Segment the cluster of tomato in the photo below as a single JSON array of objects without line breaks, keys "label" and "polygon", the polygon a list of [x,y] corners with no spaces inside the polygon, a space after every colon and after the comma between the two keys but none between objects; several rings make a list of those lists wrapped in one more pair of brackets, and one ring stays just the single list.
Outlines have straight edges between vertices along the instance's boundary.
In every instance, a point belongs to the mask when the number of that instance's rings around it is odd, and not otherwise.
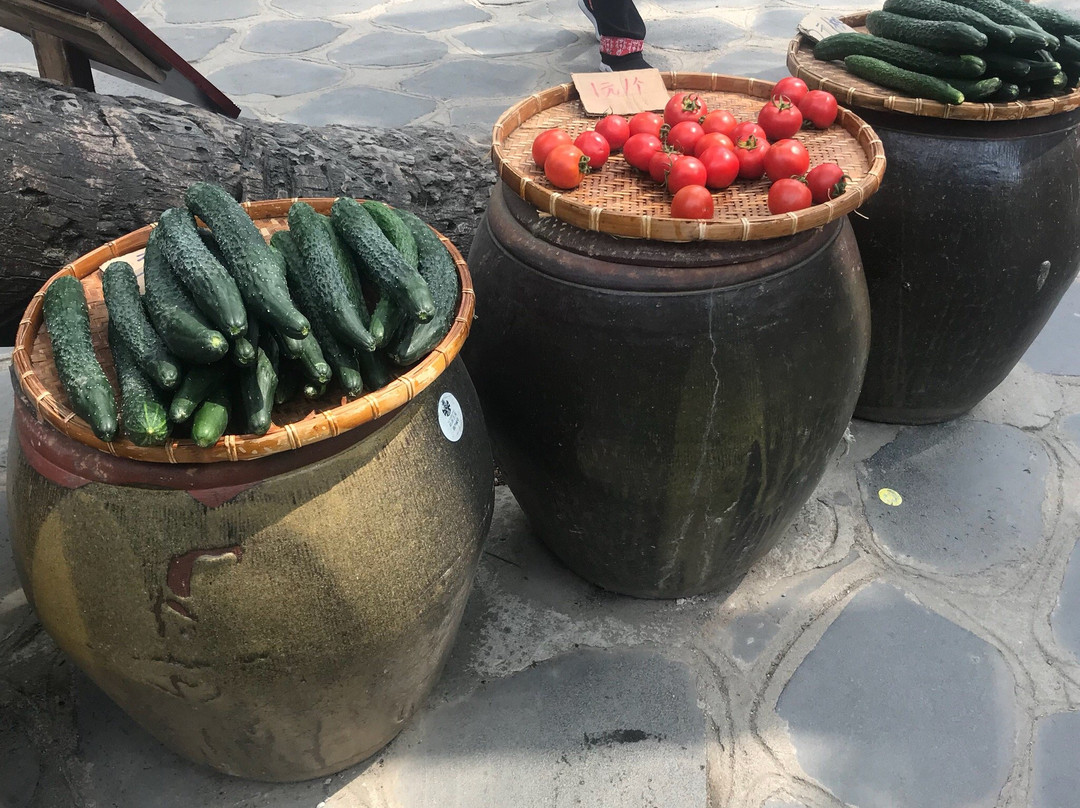
[{"label": "cluster of tomato", "polygon": [[663,113],[641,112],[628,119],[618,115],[609,115],[574,139],[563,129],[548,129],[537,136],[532,145],[533,159],[553,185],[564,190],[577,187],[585,173],[601,169],[613,150],[621,149],[626,162],[663,184],[672,193],[671,214],[677,218],[711,219],[715,215],[712,191],[726,188],[740,178],[754,180],[767,176],[771,182],[767,203],[772,214],[785,213],[827,201],[843,193],[846,176],[836,163],[823,163],[810,170],[809,152],[794,136],[806,125],[824,130],[833,124],[837,115],[836,97],[824,91],[810,91],[802,80],[789,76],[773,86],[770,100],[761,108],[756,121],[739,122],[729,110],[708,110],[705,101],[695,93],[675,93],[668,102]]}]

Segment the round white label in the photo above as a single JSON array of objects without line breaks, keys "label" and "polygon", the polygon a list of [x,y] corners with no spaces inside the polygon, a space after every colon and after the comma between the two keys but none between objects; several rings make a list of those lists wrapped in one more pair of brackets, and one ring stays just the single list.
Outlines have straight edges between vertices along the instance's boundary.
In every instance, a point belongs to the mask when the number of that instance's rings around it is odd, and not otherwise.
[{"label": "round white label", "polygon": [[447,392],[440,397],[438,405],[438,416],[441,429],[445,437],[452,442],[456,442],[462,437],[464,424],[463,417],[459,402],[451,393]]}]

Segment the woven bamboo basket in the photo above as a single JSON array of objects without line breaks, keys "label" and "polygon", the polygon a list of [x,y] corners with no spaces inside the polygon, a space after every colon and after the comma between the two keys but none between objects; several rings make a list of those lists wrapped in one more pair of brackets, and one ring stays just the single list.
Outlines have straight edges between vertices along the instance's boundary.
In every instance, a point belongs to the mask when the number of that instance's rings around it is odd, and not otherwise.
[{"label": "woven bamboo basket", "polygon": [[[823,225],[858,208],[879,187],[886,165],[883,146],[871,127],[849,110],[841,110],[836,123],[827,130],[804,130],[796,136],[809,150],[812,165],[835,161],[852,178],[844,195],[825,203],[791,213],[772,215],[767,206],[768,180],[738,181],[729,188],[713,193],[718,215],[712,220],[677,219],[670,216],[671,195],[628,165],[620,153],[613,154],[602,170],[588,175],[573,191],[561,191],[551,186],[531,158],[531,141],[543,130],[559,126],[574,136],[594,126],[596,119],[587,117],[573,84],[563,84],[528,97],[505,112],[494,125],[492,158],[502,179],[520,196],[542,211],[580,228],[623,237],[673,241],[743,241],[783,237]],[[754,120],[771,91],[771,82],[714,74],[666,73],[663,78],[669,90],[697,90],[710,109],[728,109],[740,120]]]},{"label": "woven bamboo basket", "polygon": [[[476,300],[466,262],[450,240],[438,234],[456,263],[461,284],[460,302],[452,328],[431,354],[378,390],[351,401],[332,391],[318,401],[296,400],[274,408],[272,425],[265,435],[226,435],[214,446],[203,449],[186,439],[174,440],[161,447],[141,447],[119,437],[109,444],[98,440],[87,423],[73,412],[58,379],[42,311],[44,291],[54,279],[69,274],[82,281],[89,306],[92,336],[98,358],[116,388],[111,353],[107,344],[107,311],[102,297],[101,270],[114,260],[125,260],[133,266],[141,281],[143,252],[152,224],[108,243],[66,265],[37,292],[21,319],[12,356],[13,369],[22,392],[36,409],[37,415],[71,438],[112,455],[143,461],[165,463],[206,463],[250,460],[316,443],[370,423],[399,409],[436,380],[458,354],[470,330]],[[277,199],[242,204],[265,237],[287,227],[287,210],[298,199]],[[321,213],[328,213],[334,198],[303,198]]]},{"label": "woven bamboo basket", "polygon": [[[965,103],[958,105],[944,104],[936,101],[898,94],[894,91],[848,73],[841,62],[826,62],[815,59],[813,53],[813,41],[800,33],[788,44],[787,65],[792,75],[799,77],[812,89],[821,89],[834,94],[841,103],[852,107],[888,111],[925,117],[959,120],[990,121],[1015,120],[1049,116],[1080,108],[1080,88],[1064,94],[1047,98],[1000,103]],[[868,11],[840,18],[858,32],[866,33],[865,22]]]}]

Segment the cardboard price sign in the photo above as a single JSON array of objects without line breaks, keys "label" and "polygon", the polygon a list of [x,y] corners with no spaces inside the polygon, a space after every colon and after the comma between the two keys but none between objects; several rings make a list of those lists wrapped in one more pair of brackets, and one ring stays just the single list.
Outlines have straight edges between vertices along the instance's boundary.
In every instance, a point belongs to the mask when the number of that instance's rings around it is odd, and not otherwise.
[{"label": "cardboard price sign", "polygon": [[573,73],[572,78],[587,115],[632,114],[643,111],[663,110],[670,96],[659,71],[654,69],[593,73]]}]

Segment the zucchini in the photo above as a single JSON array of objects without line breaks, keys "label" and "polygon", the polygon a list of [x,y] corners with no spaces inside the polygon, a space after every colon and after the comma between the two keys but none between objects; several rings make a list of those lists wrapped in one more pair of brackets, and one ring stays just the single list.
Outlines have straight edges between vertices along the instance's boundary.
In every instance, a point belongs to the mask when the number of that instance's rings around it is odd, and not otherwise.
[{"label": "zucchini", "polygon": [[229,336],[243,334],[247,327],[247,315],[240,293],[234,280],[203,243],[197,232],[191,213],[184,208],[171,208],[161,215],[158,229],[161,249],[180,282],[187,288],[198,307],[207,315],[217,328]]},{"label": "zucchini", "polygon": [[825,61],[841,60],[851,55],[860,55],[874,57],[901,68],[933,76],[972,79],[980,78],[986,70],[986,63],[979,56],[942,54],[914,45],[894,41],[862,33],[844,33],[825,37],[814,46],[814,58]]},{"label": "zucchini", "polygon": [[197,366],[190,369],[174,395],[169,408],[169,419],[174,423],[180,423],[189,419],[195,412],[199,404],[217,387],[225,383],[229,373],[228,366],[222,363],[213,365]]},{"label": "zucchini", "polygon": [[435,309],[430,290],[419,272],[406,264],[397,250],[389,241],[366,209],[353,199],[342,197],[335,201],[331,210],[331,220],[334,227],[356,255],[361,266],[381,291],[390,295],[407,313],[423,322],[430,320],[434,314]]},{"label": "zucchini", "polygon": [[1015,84],[1003,81],[999,90],[992,95],[983,100],[987,102],[996,103],[1005,103],[1015,101],[1019,98],[1020,92],[1020,88]]},{"label": "zucchini", "polygon": [[160,249],[157,227],[151,231],[144,255],[144,276],[145,294],[143,300],[149,319],[170,350],[180,359],[194,363],[207,364],[219,360],[228,352],[229,346],[225,336],[214,328],[198,308],[186,290],[179,284]]},{"label": "zucchini", "polygon": [[134,356],[111,325],[109,335],[115,369],[121,392],[121,423],[124,434],[137,446],[161,446],[166,442],[172,429],[167,414],[167,403],[162,392],[155,386],[139,367]]},{"label": "zucchini", "polygon": [[235,280],[245,304],[257,316],[289,336],[301,339],[309,332],[309,325],[306,319],[295,307],[289,295],[283,266],[276,255],[270,252],[264,239],[243,207],[221,187],[212,183],[198,182],[191,185],[185,193],[185,205],[208,225],[214,239],[225,258],[225,267]]},{"label": "zucchini", "polygon": [[406,264],[415,270],[418,266],[418,252],[415,240],[411,233],[394,210],[384,203],[372,200],[368,200],[360,204],[369,213],[388,240],[397,250]]},{"label": "zucchini", "polygon": [[1045,5],[1025,2],[1025,0],[1002,0],[1008,5],[1019,11],[1048,32],[1059,37],[1080,35],[1080,20],[1054,8]]},{"label": "zucchini", "polygon": [[376,341],[377,347],[383,347],[394,338],[404,319],[404,313],[393,301],[388,295],[384,294],[380,298],[371,316],[371,332]]},{"label": "zucchini", "polygon": [[[293,269],[299,274],[295,284],[310,293],[310,303],[313,308],[308,317],[319,317],[332,332],[344,342],[358,349],[370,351],[375,347],[374,340],[364,324],[341,272],[330,235],[322,222],[322,217],[308,203],[296,202],[288,209],[289,232],[303,260]],[[298,292],[291,279],[288,286],[294,295]]]},{"label": "zucchini", "polygon": [[986,35],[990,44],[1005,45],[1013,42],[1016,36],[1010,28],[995,22],[981,13],[959,5],[941,0],[885,0],[882,10],[922,20],[949,21],[965,23]]},{"label": "zucchini", "polygon": [[227,385],[219,384],[207,397],[199,407],[195,414],[191,431],[192,438],[197,445],[203,448],[207,448],[214,445],[226,431],[231,413],[231,399]]},{"label": "zucchini", "polygon": [[984,101],[1001,89],[1002,83],[1001,79],[996,77],[975,81],[970,81],[959,79],[948,79],[946,82],[961,92],[967,102]]},{"label": "zucchini", "polygon": [[1019,80],[1026,81],[1031,69],[1031,62],[1020,58],[992,52],[987,52],[982,55],[987,63],[987,71],[989,75],[995,75],[1006,81],[1015,82]]},{"label": "zucchini", "polygon": [[[403,325],[388,352],[392,360],[398,365],[409,365],[426,355],[441,341],[450,328],[456,313],[460,287],[459,276],[454,262],[449,252],[432,229],[412,213],[402,211],[398,214],[416,240],[419,254],[419,272],[430,289],[435,307],[435,314],[429,322],[421,324],[409,319]],[[889,71],[899,69],[881,62]],[[869,57],[848,57],[863,60]]]},{"label": "zucchini", "polygon": [[966,23],[918,20],[884,11],[872,11],[867,15],[866,26],[870,34],[946,52],[967,53],[978,52],[987,47],[988,41],[987,36]]},{"label": "zucchini", "polygon": [[97,438],[105,442],[112,442],[117,432],[117,409],[114,391],[95,354],[91,336],[88,308],[82,283],[73,277],[67,275],[54,279],[46,288],[43,301],[43,318],[51,340],[53,357],[61,384],[75,413],[86,421]]},{"label": "zucchini", "polygon": [[240,375],[240,393],[246,420],[246,431],[251,434],[262,435],[267,432],[271,424],[271,416],[277,382],[277,376],[265,351],[260,348],[257,351],[257,361],[253,367],[245,368]]},{"label": "zucchini", "polygon": [[914,96],[926,98],[948,104],[963,104],[964,98],[962,93],[941,79],[901,69],[872,57],[854,55],[847,57],[844,61],[846,69],[853,74],[886,87],[897,89]]},{"label": "zucchini", "polygon": [[130,265],[122,261],[116,261],[109,264],[102,273],[102,284],[104,301],[117,336],[131,352],[139,366],[157,386],[165,390],[172,390],[180,383],[181,369],[178,361],[171,353],[148,319],[134,271]]}]

